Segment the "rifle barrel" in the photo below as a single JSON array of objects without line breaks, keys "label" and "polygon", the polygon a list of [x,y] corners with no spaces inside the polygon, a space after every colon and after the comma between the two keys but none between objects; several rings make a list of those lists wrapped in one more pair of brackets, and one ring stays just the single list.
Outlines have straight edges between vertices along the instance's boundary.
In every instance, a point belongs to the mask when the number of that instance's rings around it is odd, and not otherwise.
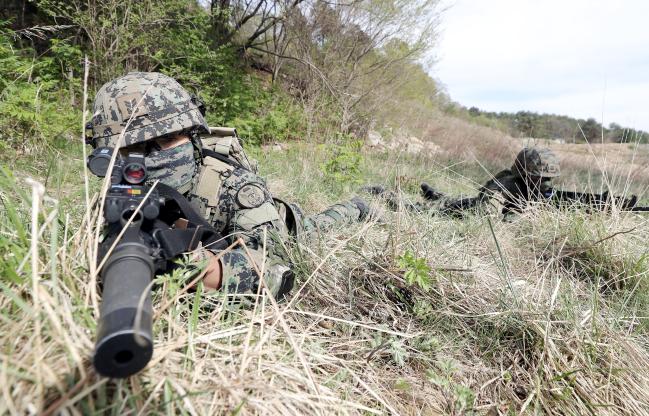
[{"label": "rifle barrel", "polygon": [[[155,272],[154,265],[147,247],[139,242],[130,241],[118,244],[102,269],[103,293],[97,332],[97,340],[93,360],[93,365],[99,374],[113,378],[124,378],[134,374],[144,368],[151,358],[153,350],[152,331],[152,310],[150,284]],[[144,294],[144,302],[140,301]]]}]

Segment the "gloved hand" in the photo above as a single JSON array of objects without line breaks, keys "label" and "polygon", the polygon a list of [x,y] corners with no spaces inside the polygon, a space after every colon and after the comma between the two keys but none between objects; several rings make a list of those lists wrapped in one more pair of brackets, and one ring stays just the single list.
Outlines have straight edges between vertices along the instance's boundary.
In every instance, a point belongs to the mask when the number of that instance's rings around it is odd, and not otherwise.
[{"label": "gloved hand", "polygon": [[433,201],[434,201],[443,197],[444,197],[444,194],[436,190],[432,187],[426,183],[422,183],[420,186],[422,193],[423,197],[428,200]]}]

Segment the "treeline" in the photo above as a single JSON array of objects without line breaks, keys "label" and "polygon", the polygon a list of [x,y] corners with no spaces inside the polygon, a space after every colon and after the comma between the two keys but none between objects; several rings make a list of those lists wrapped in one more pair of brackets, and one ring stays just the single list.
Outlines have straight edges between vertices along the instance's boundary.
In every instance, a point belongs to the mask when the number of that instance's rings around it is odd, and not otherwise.
[{"label": "treeline", "polygon": [[436,105],[442,94],[420,64],[420,59],[434,45],[438,0],[358,0],[341,2],[297,0],[6,0],[0,12],[0,146],[30,148],[39,144],[65,142],[80,130],[81,110],[83,104],[84,64],[89,63],[88,87],[90,99],[104,82],[131,71],[159,71],[174,77],[201,97],[207,103],[209,123],[236,126],[252,142],[304,138],[321,140],[338,135],[362,136],[378,121],[398,128],[415,117],[424,118]]},{"label": "treeline", "polygon": [[446,107],[446,111],[455,115],[461,116],[476,123],[499,129],[514,137],[528,137],[563,140],[570,143],[596,142],[600,141],[621,143],[632,142],[649,143],[649,133],[639,130],[622,126],[616,123],[610,123],[608,127],[604,126],[594,118],[578,119],[567,116],[550,114],[540,114],[528,111],[520,111],[515,113],[483,111],[476,107],[466,108],[456,104],[452,104]]}]

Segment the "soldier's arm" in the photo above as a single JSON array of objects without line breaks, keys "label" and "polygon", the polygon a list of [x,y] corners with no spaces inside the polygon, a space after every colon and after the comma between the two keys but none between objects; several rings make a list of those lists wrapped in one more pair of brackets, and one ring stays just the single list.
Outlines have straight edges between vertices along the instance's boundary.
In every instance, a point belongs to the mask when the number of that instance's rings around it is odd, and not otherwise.
[{"label": "soldier's arm", "polygon": [[246,246],[246,248],[237,248],[222,255],[221,260],[222,277],[221,281],[222,289],[231,294],[255,295],[260,290],[259,286],[261,281],[260,274],[263,270],[263,280],[265,286],[275,298],[282,297],[290,292],[293,286],[294,274],[286,259],[273,250],[265,251],[261,248]]},{"label": "soldier's arm", "polygon": [[512,174],[510,170],[503,170],[497,174],[480,188],[478,196],[483,199],[488,199],[492,197],[496,191],[501,193],[509,191],[508,183]]},{"label": "soldier's arm", "polygon": [[510,185],[508,185],[511,174],[510,170],[503,170],[497,174],[480,188],[477,196],[461,198],[447,201],[442,208],[442,212],[448,214],[455,216],[462,216],[461,212],[474,209],[477,209],[487,204],[496,192],[504,193],[509,192]]},{"label": "soldier's arm", "polygon": [[207,263],[205,267],[205,275],[202,280],[206,290],[224,290],[231,294],[254,295],[258,293],[260,281],[260,272],[264,272],[263,280],[265,285],[275,297],[283,296],[291,290],[293,283],[293,273],[288,265],[290,263],[280,254],[281,250],[270,235],[265,243],[265,250],[261,242],[254,242],[249,239],[241,239],[246,248],[240,246],[226,251],[203,249],[194,254],[194,261],[203,261],[207,259]]},{"label": "soldier's arm", "polygon": [[442,213],[456,217],[463,217],[465,212],[470,210],[479,208],[488,201],[488,198],[484,198],[480,196],[474,197],[468,197],[456,199],[457,200],[446,201],[441,210]]},{"label": "soldier's arm", "polygon": [[208,289],[220,289],[230,293],[253,295],[258,294],[261,272],[266,286],[275,296],[282,295],[291,288],[293,275],[290,268],[290,261],[283,253],[283,246],[278,241],[289,235],[282,226],[279,214],[264,180],[256,174],[239,163],[232,166],[211,156],[208,165],[201,171],[202,175],[193,191],[193,199],[210,222],[233,242],[239,240],[241,243],[232,249],[223,251],[205,251],[201,256],[209,258],[204,283]]},{"label": "soldier's arm", "polygon": [[217,290],[221,288],[222,280],[222,268],[220,259],[217,258],[215,253],[208,250],[204,250],[201,255],[208,259],[205,271],[205,275],[203,279],[203,283],[206,289],[211,290]]}]

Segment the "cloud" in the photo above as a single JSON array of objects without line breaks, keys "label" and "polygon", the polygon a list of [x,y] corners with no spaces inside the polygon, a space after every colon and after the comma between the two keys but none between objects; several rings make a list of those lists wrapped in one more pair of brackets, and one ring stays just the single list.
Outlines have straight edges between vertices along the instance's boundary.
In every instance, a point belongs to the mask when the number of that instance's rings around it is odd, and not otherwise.
[{"label": "cloud", "polygon": [[543,1],[523,0],[455,0],[442,18],[442,32],[437,53],[438,64],[433,68],[433,75],[444,83],[453,99],[465,105],[492,111],[509,111],[528,110],[568,115],[578,117],[594,117],[601,121],[602,110],[605,124],[613,121],[633,127],[649,130],[649,53],[649,32],[645,28],[646,18],[649,14],[649,2],[637,0],[573,0],[569,1],[547,0]]}]

